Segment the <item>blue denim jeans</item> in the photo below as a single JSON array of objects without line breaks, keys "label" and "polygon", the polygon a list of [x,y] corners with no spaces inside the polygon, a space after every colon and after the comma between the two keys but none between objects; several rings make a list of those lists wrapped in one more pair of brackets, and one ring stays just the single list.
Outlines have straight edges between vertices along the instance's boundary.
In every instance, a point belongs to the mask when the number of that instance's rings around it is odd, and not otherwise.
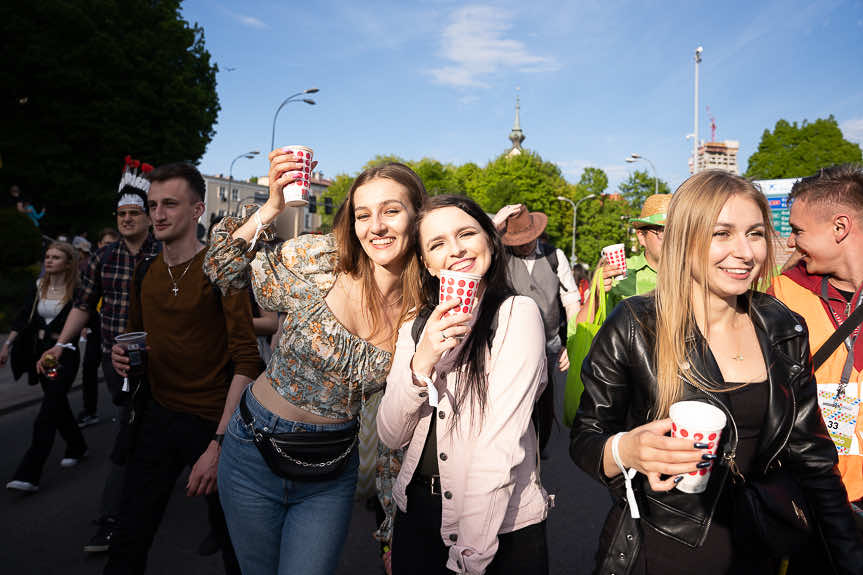
[{"label": "blue denim jeans", "polygon": [[[254,444],[252,429],[243,422],[238,408],[232,416],[226,432],[220,456],[218,475],[219,493],[233,544],[244,575],[329,575],[336,570],[350,521],[359,463],[358,449],[354,451],[344,472],[335,479],[317,482],[292,481],[278,476],[271,471]],[[281,419],[262,406],[247,387],[244,399],[254,419],[254,426],[275,433],[298,431],[331,431],[351,427],[352,422],[322,425],[302,423]]]}]

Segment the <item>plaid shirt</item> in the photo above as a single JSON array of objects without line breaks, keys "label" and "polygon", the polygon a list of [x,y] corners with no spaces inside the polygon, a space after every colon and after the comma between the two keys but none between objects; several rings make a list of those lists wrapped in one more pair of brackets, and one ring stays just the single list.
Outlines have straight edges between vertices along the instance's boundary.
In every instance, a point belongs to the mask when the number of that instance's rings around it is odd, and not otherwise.
[{"label": "plaid shirt", "polygon": [[103,247],[90,256],[88,265],[81,277],[81,281],[76,293],[75,304],[81,310],[94,313],[101,297],[102,301],[101,313],[102,353],[110,353],[116,336],[126,331],[129,306],[129,297],[134,269],[145,257],[157,255],[161,249],[161,243],[155,240],[151,233],[148,236],[137,255],[132,255],[123,239]]}]

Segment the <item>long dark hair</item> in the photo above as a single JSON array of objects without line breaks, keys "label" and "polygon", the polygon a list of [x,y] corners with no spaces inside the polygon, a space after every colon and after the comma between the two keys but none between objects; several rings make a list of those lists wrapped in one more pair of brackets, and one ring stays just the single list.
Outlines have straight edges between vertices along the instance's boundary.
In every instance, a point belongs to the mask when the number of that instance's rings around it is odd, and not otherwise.
[{"label": "long dark hair", "polygon": [[[470,407],[472,421],[475,414],[474,407],[478,408],[480,421],[484,414],[487,398],[486,353],[491,348],[493,336],[493,326],[499,308],[504,301],[515,294],[507,275],[506,256],[499,234],[491,220],[476,202],[464,196],[454,195],[437,195],[429,198],[423,205],[417,217],[418,230],[423,218],[435,210],[447,207],[459,208],[478,222],[488,237],[491,254],[491,263],[483,279],[484,291],[475,324],[459,347],[455,360],[457,374],[453,424],[460,414],[466,402]],[[440,279],[431,275],[424,266],[422,272],[422,298],[425,306],[435,307],[437,301]],[[421,252],[421,242],[417,241],[417,249]]]},{"label": "long dark hair", "polygon": [[[397,335],[397,328],[400,323],[411,318],[419,307],[420,301],[420,294],[418,289],[420,269],[419,259],[409,249],[405,256],[404,269],[402,273],[402,303],[399,323],[390,327],[385,318],[385,304],[381,293],[374,280],[373,264],[363,249],[355,233],[354,200],[356,190],[361,186],[378,179],[387,179],[395,182],[406,188],[412,208],[417,214],[426,197],[426,192],[422,181],[416,173],[406,165],[394,161],[384,164],[366,169],[356,178],[346,198],[337,211],[334,218],[334,234],[336,238],[338,257],[337,273],[343,272],[362,280],[363,291],[362,296],[364,309],[368,310],[371,319],[372,331],[370,338],[391,330],[393,340]],[[416,221],[407,233],[412,238],[416,237]]]}]

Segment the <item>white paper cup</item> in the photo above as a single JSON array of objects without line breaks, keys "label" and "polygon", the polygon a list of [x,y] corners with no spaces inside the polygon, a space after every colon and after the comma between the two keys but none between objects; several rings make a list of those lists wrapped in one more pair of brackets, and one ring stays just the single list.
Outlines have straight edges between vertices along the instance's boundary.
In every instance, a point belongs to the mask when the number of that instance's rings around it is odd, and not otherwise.
[{"label": "white paper cup", "polygon": [[[669,414],[672,420],[672,437],[708,444],[707,451],[712,454],[716,453],[727,419],[725,413],[715,406],[700,401],[681,401],[673,404],[670,408]],[[713,463],[709,466],[683,475],[683,479],[676,485],[677,489],[687,493],[701,493],[706,489]]]},{"label": "white paper cup", "polygon": [[455,298],[460,299],[460,306],[454,308],[449,312],[445,316],[451,313],[472,313],[477,301],[477,297],[476,292],[482,276],[475,274],[458,272],[447,270],[440,270],[439,304]]},{"label": "white paper cup", "polygon": [[620,280],[627,278],[627,272],[625,252],[625,244],[612,244],[601,249],[601,254],[611,266],[615,266],[622,270],[622,273],[615,277],[615,279]]},{"label": "white paper cup", "polygon": [[313,158],[313,150],[305,146],[294,145],[281,148],[284,150],[292,152],[296,161],[303,164],[303,168],[298,172],[300,177],[283,188],[283,194],[286,206],[294,207],[298,207],[307,205],[310,192],[311,170],[311,166]]}]

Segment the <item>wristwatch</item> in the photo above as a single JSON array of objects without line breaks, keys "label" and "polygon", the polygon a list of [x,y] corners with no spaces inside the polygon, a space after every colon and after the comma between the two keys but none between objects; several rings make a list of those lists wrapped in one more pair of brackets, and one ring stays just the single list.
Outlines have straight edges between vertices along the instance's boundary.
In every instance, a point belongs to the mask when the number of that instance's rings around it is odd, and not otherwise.
[{"label": "wristwatch", "polygon": [[216,433],[213,437],[213,441],[214,441],[221,447],[223,443],[224,438],[224,434],[222,433]]}]

